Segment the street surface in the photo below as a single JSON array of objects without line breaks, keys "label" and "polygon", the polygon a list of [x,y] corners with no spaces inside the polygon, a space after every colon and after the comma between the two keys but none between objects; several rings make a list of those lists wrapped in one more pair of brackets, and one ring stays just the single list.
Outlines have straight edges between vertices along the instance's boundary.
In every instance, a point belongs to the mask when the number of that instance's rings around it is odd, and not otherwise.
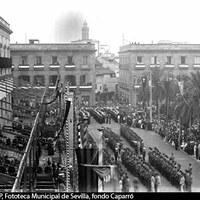
[{"label": "street surface", "polygon": [[[200,192],[200,162],[197,161],[194,157],[189,155],[181,150],[182,151],[178,151],[173,147],[170,144],[163,142],[163,140],[159,135],[152,131],[147,131],[143,129],[133,128],[132,128],[143,140],[147,152],[146,156],[146,160],[148,163],[148,153],[149,147],[156,147],[160,150],[159,151],[166,154],[170,157],[171,153],[173,153],[176,161],[180,164],[181,164],[181,168],[184,172],[188,167],[189,163],[191,163],[193,167],[192,178],[193,178],[192,191],[193,192]],[[97,129],[102,127],[102,126],[111,128],[116,134],[119,134],[120,124],[116,123],[112,120],[111,124],[100,124],[97,122],[92,118],[91,119],[91,124],[89,125],[89,129],[92,134],[92,135],[96,142],[100,141],[99,140],[99,132]],[[161,178],[161,187],[160,191],[163,192],[179,192],[179,190],[175,187],[165,178],[160,174]],[[139,192],[147,192],[147,190],[144,186],[140,184]],[[124,145],[122,146],[132,149],[132,148],[124,138],[123,137]],[[105,192],[110,190],[106,186],[111,187],[109,184],[106,184],[104,189]],[[132,183],[133,177],[129,172],[127,173],[129,177]],[[130,191],[133,191],[133,187],[131,187]]]}]

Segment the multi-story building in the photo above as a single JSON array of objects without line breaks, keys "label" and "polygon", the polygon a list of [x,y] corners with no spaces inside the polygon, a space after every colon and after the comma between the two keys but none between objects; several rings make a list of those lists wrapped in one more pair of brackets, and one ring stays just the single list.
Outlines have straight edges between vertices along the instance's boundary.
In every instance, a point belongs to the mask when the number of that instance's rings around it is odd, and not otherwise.
[{"label": "multi-story building", "polygon": [[13,77],[11,69],[10,49],[10,36],[12,32],[10,29],[10,25],[1,17],[0,18],[0,128],[4,125],[5,125],[10,122],[9,121],[5,119],[10,119],[12,116],[11,112],[12,113],[11,102],[12,96],[11,98],[11,93],[13,89],[12,85]]},{"label": "multi-story building", "polygon": [[93,44],[73,44],[69,43],[49,44],[40,44],[37,39],[37,44],[32,40],[27,44],[10,44],[11,48],[12,64],[14,68],[14,77],[18,79],[18,85],[32,89],[29,91],[38,91],[37,88],[43,87],[47,85],[51,88],[55,88],[56,81],[58,76],[60,76],[61,80],[65,83],[69,82],[70,86],[70,91],[75,91],[79,105],[86,102],[90,105],[93,105],[95,101],[95,48]]},{"label": "multi-story building", "polygon": [[108,68],[113,71],[115,72],[117,78],[118,76],[119,78],[119,64],[115,58],[114,56],[106,56],[102,55],[97,58],[97,59],[102,65],[102,67],[107,68]]},{"label": "multi-story building", "polygon": [[102,64],[98,62],[98,60],[97,59],[96,66],[96,84],[95,88],[96,88],[95,92],[96,96],[96,101],[105,101],[110,100],[115,97],[118,91],[117,89],[118,83],[118,78],[120,77],[116,77],[116,76],[115,72],[108,68],[106,68],[102,67]]},{"label": "multi-story building", "polygon": [[156,44],[131,44],[120,47],[119,56],[120,60],[119,81],[119,95],[128,102],[135,105],[136,99],[136,95],[137,91],[136,86],[141,85],[141,77],[150,76],[151,70],[157,68],[164,69],[165,73],[168,74],[180,75],[185,73],[189,75],[191,71],[192,73],[200,69],[200,44],[196,44],[164,43],[160,43]]}]

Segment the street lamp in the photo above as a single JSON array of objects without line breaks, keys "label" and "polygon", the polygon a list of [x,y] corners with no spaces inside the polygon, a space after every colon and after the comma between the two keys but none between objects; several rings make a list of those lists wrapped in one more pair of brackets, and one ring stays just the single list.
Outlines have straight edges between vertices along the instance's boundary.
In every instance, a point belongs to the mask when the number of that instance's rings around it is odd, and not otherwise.
[{"label": "street lamp", "polygon": [[141,87],[138,85],[134,85],[134,92],[135,96],[134,100],[135,99],[134,104],[136,107],[137,97],[137,89]]},{"label": "street lamp", "polygon": [[149,86],[150,94],[150,103],[149,101],[150,107],[150,122],[152,122],[152,73],[150,72]]}]

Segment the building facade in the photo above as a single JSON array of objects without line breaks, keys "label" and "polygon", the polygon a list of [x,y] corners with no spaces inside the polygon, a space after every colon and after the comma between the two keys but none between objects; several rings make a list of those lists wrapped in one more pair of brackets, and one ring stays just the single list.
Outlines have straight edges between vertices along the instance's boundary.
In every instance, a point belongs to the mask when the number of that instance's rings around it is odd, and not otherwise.
[{"label": "building facade", "polygon": [[1,16],[0,19],[0,128],[4,125],[10,124],[9,123],[9,121],[5,119],[10,119],[12,116],[12,109],[11,104],[10,104],[12,100],[11,93],[13,89],[12,85],[13,81],[13,77],[11,69],[10,49],[10,36],[12,33],[11,29],[10,31],[10,26]]},{"label": "building facade", "polygon": [[115,98],[116,95],[118,91],[117,89],[119,77],[116,77],[116,76],[115,72],[109,69],[110,68],[105,68],[101,66],[97,66],[99,67],[96,67],[96,84],[95,88],[96,100],[97,102],[102,101],[107,102],[107,101],[112,99]]},{"label": "building facade", "polygon": [[120,66],[119,73],[119,94],[122,99],[125,99],[125,101],[134,105],[135,105],[136,101],[137,88],[141,86],[142,77],[146,76],[146,77],[150,76],[151,70],[155,68],[165,69],[164,70],[166,74],[180,75],[185,74],[190,74],[190,72],[194,72],[200,69],[200,44],[186,44],[160,43],[158,44],[131,44],[120,47],[119,56],[119,62]]},{"label": "building facade", "polygon": [[51,89],[55,88],[56,80],[59,75],[64,84],[65,83],[69,82],[70,86],[70,91],[75,91],[77,98],[79,104],[86,103],[93,106],[95,99],[95,49],[93,44],[66,44],[62,43],[58,44],[45,44],[35,43],[32,41],[27,44],[11,44],[11,48],[12,64],[14,68],[14,77],[18,79],[18,85],[25,88],[29,88],[33,91],[37,92],[37,88],[44,88],[47,84]]},{"label": "building facade", "polygon": [[117,78],[118,76],[119,78],[119,64],[115,58],[116,57],[111,56],[107,57],[107,56],[102,55],[97,58],[97,59],[102,65],[102,67],[107,68],[115,72]]}]

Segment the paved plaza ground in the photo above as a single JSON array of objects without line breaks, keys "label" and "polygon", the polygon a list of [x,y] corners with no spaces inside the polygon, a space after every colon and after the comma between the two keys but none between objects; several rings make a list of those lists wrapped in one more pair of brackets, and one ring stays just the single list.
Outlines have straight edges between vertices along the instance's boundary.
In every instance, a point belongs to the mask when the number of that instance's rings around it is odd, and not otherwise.
[{"label": "paved plaza ground", "polygon": [[[176,161],[180,164],[183,171],[188,168],[189,163],[191,163],[193,167],[193,171],[192,175],[193,181],[192,188],[192,192],[200,192],[200,162],[195,159],[194,157],[189,155],[181,150],[181,151],[177,150],[168,143],[165,143],[161,137],[159,135],[152,131],[147,131],[142,129],[132,128],[143,140],[147,153],[146,159],[148,160],[148,153],[149,147],[156,147],[160,150],[159,151],[166,154],[170,157],[171,153],[173,153]],[[99,132],[97,129],[102,127],[102,126],[106,127],[110,127],[116,134],[119,134],[120,124],[116,123],[112,120],[112,124],[101,124],[97,123],[92,117],[91,124],[89,125],[89,129],[92,134],[92,135],[97,142],[98,142],[99,138]],[[161,192],[178,192],[180,191],[176,188],[168,181],[162,175],[161,177],[161,181],[162,183],[161,188]],[[147,189],[142,185],[140,185],[140,189],[139,192],[147,192]],[[131,147],[123,138],[124,146],[131,148]],[[108,185],[107,183],[108,188],[105,188],[104,192],[105,191],[109,191],[109,187],[110,187],[112,191],[112,186]],[[133,177],[129,172],[128,174],[131,180]],[[133,191],[133,188],[131,187],[130,191]]]}]

